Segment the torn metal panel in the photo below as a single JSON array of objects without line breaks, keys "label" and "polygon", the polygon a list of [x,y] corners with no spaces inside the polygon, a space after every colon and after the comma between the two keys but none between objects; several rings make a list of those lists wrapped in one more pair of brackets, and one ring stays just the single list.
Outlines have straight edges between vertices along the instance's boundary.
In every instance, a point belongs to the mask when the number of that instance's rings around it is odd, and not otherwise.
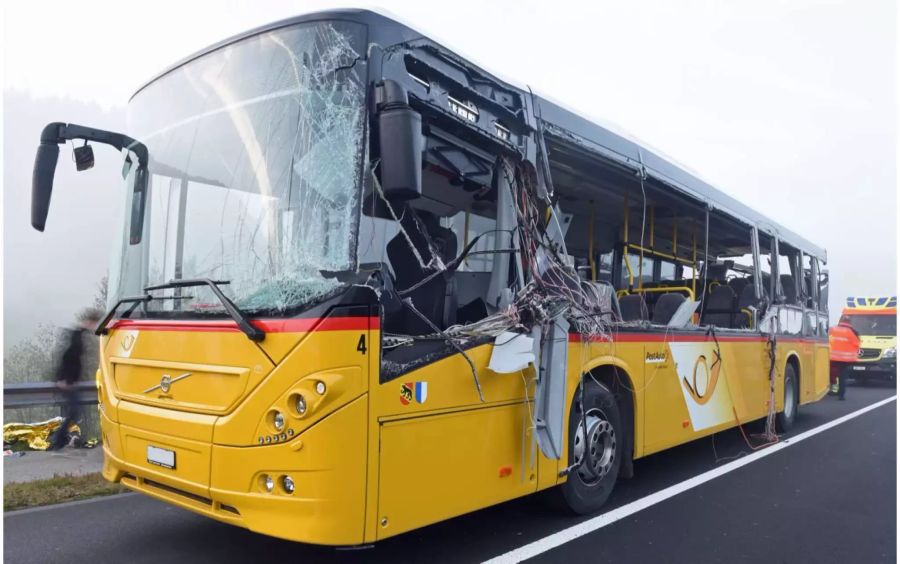
[{"label": "torn metal panel", "polygon": [[565,425],[564,416],[568,401],[567,393],[567,356],[569,323],[564,319],[558,319],[548,328],[544,328],[541,349],[540,365],[535,400],[535,429],[539,446],[546,457],[559,460],[564,450]]}]

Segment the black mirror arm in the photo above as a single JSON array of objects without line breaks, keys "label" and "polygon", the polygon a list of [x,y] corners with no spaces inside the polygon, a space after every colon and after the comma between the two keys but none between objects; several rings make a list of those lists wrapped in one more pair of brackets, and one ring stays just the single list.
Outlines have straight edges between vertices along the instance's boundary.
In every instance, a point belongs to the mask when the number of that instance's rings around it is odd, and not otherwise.
[{"label": "black mirror arm", "polygon": [[47,125],[41,133],[40,142],[44,144],[61,144],[69,140],[80,139],[106,144],[120,150],[126,149],[134,153],[138,158],[141,167],[147,168],[149,157],[146,145],[124,134],[72,124],[67,124],[59,122],[54,122]]},{"label": "black mirror arm", "polygon": [[107,313],[95,329],[94,332],[97,336],[108,334],[108,325],[114,316],[120,306],[126,303],[132,303],[136,304],[150,302],[153,298],[149,295],[143,295],[145,296],[128,297],[120,299]]}]

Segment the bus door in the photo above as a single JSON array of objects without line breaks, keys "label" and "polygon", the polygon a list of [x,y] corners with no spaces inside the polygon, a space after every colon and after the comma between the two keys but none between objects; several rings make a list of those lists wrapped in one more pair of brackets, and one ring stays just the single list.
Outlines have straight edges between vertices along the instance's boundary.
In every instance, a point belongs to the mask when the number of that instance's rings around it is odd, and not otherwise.
[{"label": "bus door", "polygon": [[510,374],[497,374],[487,368],[493,345],[488,343],[464,351],[475,366],[484,399],[480,400],[470,365],[461,353],[454,352],[440,359],[400,375],[384,374],[374,396],[379,437],[377,537],[383,538],[535,491],[538,483],[538,450],[531,428],[533,401],[526,401],[525,388],[527,384],[529,400],[533,397],[533,368]]}]

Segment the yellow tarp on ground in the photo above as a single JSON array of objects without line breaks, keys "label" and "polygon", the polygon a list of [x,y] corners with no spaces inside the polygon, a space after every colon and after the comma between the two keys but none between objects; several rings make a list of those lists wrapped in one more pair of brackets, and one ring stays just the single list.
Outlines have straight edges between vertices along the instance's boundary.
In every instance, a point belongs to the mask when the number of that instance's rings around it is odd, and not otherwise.
[{"label": "yellow tarp on ground", "polygon": [[[10,444],[18,442],[25,442],[32,450],[47,450],[50,445],[49,438],[60,426],[63,421],[63,417],[56,417],[45,421],[36,423],[8,423],[3,425],[3,440],[4,444]],[[80,433],[80,429],[77,425],[71,424],[69,430],[70,433]]]}]

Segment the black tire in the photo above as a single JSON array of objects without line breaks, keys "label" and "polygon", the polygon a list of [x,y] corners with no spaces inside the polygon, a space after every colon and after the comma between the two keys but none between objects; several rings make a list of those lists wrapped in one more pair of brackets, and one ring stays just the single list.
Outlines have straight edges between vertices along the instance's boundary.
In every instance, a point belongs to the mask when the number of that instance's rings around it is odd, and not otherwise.
[{"label": "black tire", "polygon": [[782,411],[777,414],[776,421],[778,432],[782,433],[792,430],[797,416],[799,404],[799,390],[798,381],[793,364],[789,363],[785,366],[784,377],[784,407]]},{"label": "black tire", "polygon": [[[584,403],[587,407],[589,436],[598,442],[590,441],[596,448],[593,459],[595,471],[590,470],[587,461],[577,467],[573,467],[569,473],[566,482],[558,487],[559,497],[567,509],[579,515],[593,513],[602,507],[613,490],[624,458],[625,430],[622,424],[619,409],[613,394],[603,385],[587,380],[584,392]],[[584,438],[580,394],[577,390],[570,411],[568,449],[570,466],[576,463],[576,440]],[[607,453],[612,459],[605,460]]]}]

